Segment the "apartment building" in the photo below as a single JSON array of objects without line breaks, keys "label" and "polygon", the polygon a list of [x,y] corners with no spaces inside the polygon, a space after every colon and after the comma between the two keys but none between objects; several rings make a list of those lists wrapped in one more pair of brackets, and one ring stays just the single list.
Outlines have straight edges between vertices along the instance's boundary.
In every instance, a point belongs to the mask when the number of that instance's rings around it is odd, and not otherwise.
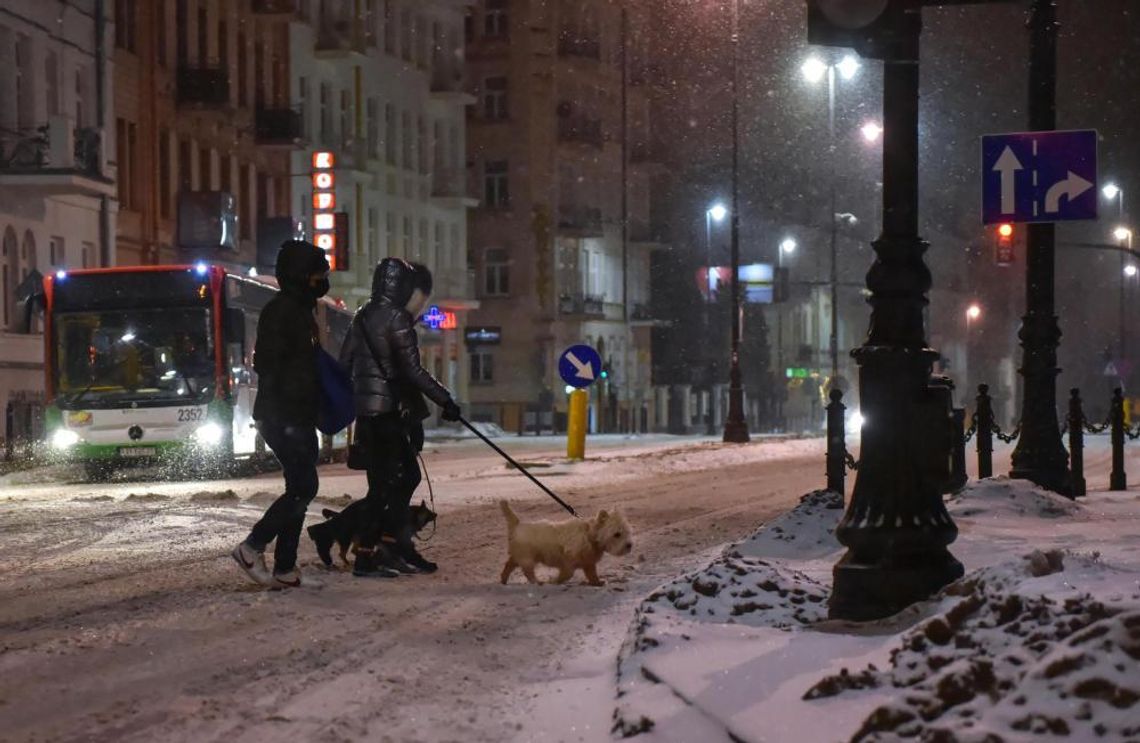
[{"label": "apartment building", "polygon": [[39,274],[68,268],[106,265],[114,259],[115,193],[109,93],[113,66],[107,34],[113,32],[104,15],[104,3],[94,0],[6,0],[0,8],[0,155],[0,411],[5,412],[6,425],[0,427],[0,439],[35,437],[43,384],[43,340],[35,314],[22,299]]},{"label": "apartment building", "polygon": [[473,415],[514,430],[561,422],[566,410],[565,386],[558,376],[557,360],[564,348],[579,342],[595,346],[609,367],[609,376],[591,389],[591,426],[593,430],[653,431],[663,419],[664,393],[653,387],[650,375],[649,255],[662,245],[661,195],[667,181],[650,124],[656,101],[650,51],[652,11],[643,5],[595,0],[565,0],[556,3],[525,0],[480,0],[468,15],[466,31],[470,88],[477,99],[469,125],[469,172],[482,200],[472,219],[469,245],[481,307],[471,315],[470,378]]},{"label": "apartment building", "polygon": [[[466,348],[463,342],[468,313],[479,305],[472,298],[467,261],[467,217],[476,200],[468,195],[464,166],[466,108],[475,100],[464,91],[463,0],[322,0],[301,0],[288,32],[289,98],[299,117],[300,139],[308,145],[291,153],[292,211],[309,235],[331,248],[339,263],[333,276],[333,293],[354,308],[370,296],[373,267],[385,256],[398,256],[424,263],[433,271],[435,286],[432,303],[435,307],[420,333],[424,365],[466,401]],[[319,184],[313,180],[321,170],[332,177]]]}]

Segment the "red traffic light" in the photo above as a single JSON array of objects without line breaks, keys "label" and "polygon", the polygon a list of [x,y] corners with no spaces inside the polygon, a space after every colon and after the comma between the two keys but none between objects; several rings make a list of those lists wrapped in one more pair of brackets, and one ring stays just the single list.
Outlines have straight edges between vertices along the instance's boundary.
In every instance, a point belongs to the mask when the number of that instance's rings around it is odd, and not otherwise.
[{"label": "red traffic light", "polygon": [[1008,238],[1012,236],[1013,232],[1013,225],[1008,223],[1004,223],[999,225],[998,230],[999,235],[1004,238]]}]

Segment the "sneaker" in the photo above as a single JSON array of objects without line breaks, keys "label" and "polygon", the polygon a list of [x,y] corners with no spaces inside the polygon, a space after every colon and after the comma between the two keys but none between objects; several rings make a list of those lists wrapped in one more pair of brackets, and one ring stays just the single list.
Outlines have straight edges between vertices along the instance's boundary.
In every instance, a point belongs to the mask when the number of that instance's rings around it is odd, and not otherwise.
[{"label": "sneaker", "polygon": [[358,552],[354,563],[353,575],[357,577],[370,578],[395,578],[399,576],[398,572],[392,568],[377,563],[372,553]]},{"label": "sneaker", "polygon": [[428,574],[438,571],[438,564],[428,560],[419,553],[412,544],[403,544],[400,549],[400,557],[408,564],[415,568],[420,572]]},{"label": "sneaker", "polygon": [[264,586],[271,586],[274,582],[265,563],[264,554],[252,548],[243,541],[232,550],[231,556],[234,560],[253,581]]},{"label": "sneaker", "polygon": [[302,586],[302,579],[299,571],[295,568],[284,572],[273,572],[273,583],[272,588],[280,589],[291,588],[296,588]]},{"label": "sneaker", "polygon": [[333,560],[331,552],[332,547],[335,541],[333,536],[326,527],[327,522],[313,525],[307,528],[308,535],[314,542],[318,556],[325,566],[331,568],[333,565]]},{"label": "sneaker", "polygon": [[382,546],[377,548],[376,556],[378,564],[382,566],[396,571],[401,574],[417,574],[421,571],[407,562],[399,553],[396,549]]}]

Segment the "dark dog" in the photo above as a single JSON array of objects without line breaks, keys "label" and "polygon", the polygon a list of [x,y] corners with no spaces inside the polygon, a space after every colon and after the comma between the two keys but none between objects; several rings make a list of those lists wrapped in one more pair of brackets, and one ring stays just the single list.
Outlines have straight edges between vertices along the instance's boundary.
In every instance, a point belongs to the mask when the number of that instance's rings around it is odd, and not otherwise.
[{"label": "dark dog", "polygon": [[[322,515],[333,528],[332,536],[339,548],[340,558],[345,565],[349,565],[348,554],[350,549],[355,550],[358,545],[356,529],[358,518],[357,513],[363,505],[364,500],[357,500],[349,504],[342,512],[326,508],[322,510]],[[422,500],[420,504],[410,506],[411,524],[411,533],[416,534],[436,521],[437,515]],[[331,553],[327,556],[318,552],[326,567],[332,567]]]}]

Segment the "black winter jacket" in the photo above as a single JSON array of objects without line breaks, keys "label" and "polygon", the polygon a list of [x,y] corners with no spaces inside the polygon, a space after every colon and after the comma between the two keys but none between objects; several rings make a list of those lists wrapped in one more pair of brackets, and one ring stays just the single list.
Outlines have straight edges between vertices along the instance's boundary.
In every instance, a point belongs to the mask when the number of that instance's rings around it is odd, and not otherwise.
[{"label": "black winter jacket", "polygon": [[316,358],[319,345],[319,335],[314,316],[316,298],[308,285],[309,275],[329,270],[329,266],[322,251],[307,243],[292,241],[283,246],[277,257],[276,276],[281,290],[263,308],[258,323],[254,357],[254,368],[258,376],[258,387],[254,407],[254,420],[284,425],[315,426],[318,419],[320,392]]},{"label": "black winter jacket", "polygon": [[412,418],[421,420],[429,415],[422,394],[442,407],[451,401],[451,394],[421,364],[414,318],[405,308],[413,292],[412,267],[401,259],[387,258],[380,262],[374,274],[371,299],[359,309],[341,350],[340,361],[352,373],[356,412],[358,416],[371,416],[405,410]]}]

